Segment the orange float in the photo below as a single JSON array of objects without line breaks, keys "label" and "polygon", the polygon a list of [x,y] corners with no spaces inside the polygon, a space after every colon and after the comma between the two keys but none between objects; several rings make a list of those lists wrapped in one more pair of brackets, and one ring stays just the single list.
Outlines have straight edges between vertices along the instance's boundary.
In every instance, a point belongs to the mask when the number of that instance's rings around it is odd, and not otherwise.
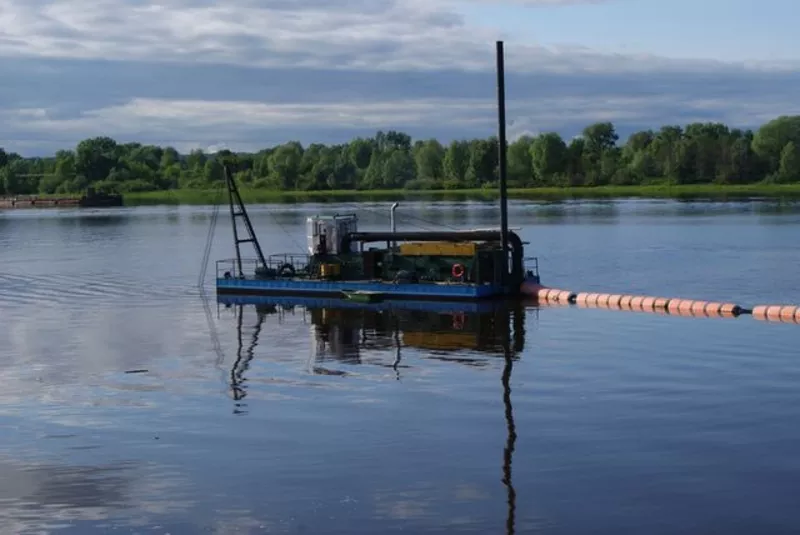
[{"label": "orange float", "polygon": [[765,321],[789,323],[800,323],[800,307],[785,305],[760,305],[753,308],[752,314],[755,319]]}]

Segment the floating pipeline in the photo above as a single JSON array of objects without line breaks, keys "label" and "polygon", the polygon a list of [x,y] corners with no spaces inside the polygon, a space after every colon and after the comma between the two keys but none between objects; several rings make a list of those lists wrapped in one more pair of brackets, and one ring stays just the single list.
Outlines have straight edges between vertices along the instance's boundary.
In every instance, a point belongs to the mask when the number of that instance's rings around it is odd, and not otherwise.
[{"label": "floating pipeline", "polygon": [[575,294],[571,292],[557,289],[551,289],[543,287],[535,291],[537,292],[532,297],[536,297],[538,301],[542,302],[553,303],[569,304],[574,302]]},{"label": "floating pipeline", "polygon": [[581,308],[594,308],[622,310],[688,317],[721,318],[732,318],[749,314],[758,320],[775,322],[800,324],[800,307],[788,305],[758,305],[751,310],[734,303],[635,295],[584,292],[578,293],[531,284],[525,284],[522,288],[522,294],[535,299],[539,303],[551,306],[574,304]]},{"label": "floating pipeline", "polygon": [[575,298],[575,304],[582,308],[602,308],[646,312],[687,317],[703,317],[712,318],[737,317],[746,312],[741,306],[731,303],[712,302],[688,299],[630,295],[591,293],[578,293]]}]

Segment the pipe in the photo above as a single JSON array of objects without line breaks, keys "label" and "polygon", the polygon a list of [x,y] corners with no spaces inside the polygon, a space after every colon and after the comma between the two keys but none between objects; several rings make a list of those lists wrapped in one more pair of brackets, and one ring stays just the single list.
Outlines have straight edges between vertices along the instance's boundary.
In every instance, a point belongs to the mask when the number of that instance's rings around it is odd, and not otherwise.
[{"label": "pipe", "polygon": [[[396,234],[396,225],[395,212],[399,204],[400,203],[396,202],[391,205],[390,211],[390,218],[391,232]],[[393,247],[397,247],[397,241],[392,242]]]}]

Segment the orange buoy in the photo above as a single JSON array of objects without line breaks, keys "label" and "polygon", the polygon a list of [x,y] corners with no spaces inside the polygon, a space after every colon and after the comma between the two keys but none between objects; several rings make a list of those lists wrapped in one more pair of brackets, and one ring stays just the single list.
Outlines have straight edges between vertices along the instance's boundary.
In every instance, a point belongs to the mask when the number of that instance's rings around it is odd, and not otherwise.
[{"label": "orange buoy", "polygon": [[707,311],[708,307],[710,303],[703,301],[693,301],[690,308],[690,313],[694,316],[703,316],[708,317],[709,315]]},{"label": "orange buoy", "polygon": [[547,301],[551,300],[551,295],[554,296],[558,291],[549,288],[545,288],[537,291],[537,298],[541,301]]},{"label": "orange buoy", "polygon": [[666,310],[668,306],[670,299],[661,297],[659,297],[655,299],[654,304],[654,309],[662,310]]},{"label": "orange buoy", "polygon": [[597,308],[597,298],[599,294],[595,293],[582,292],[577,294],[575,298],[575,302],[579,307],[586,308]]},{"label": "orange buoy", "polygon": [[573,299],[575,294],[573,292],[539,286],[535,286],[531,285],[522,289],[523,294],[534,297],[537,302],[542,303],[552,303],[556,302],[563,303],[568,303]]},{"label": "orange buoy", "polygon": [[753,317],[757,320],[790,323],[800,323],[800,307],[794,306],[770,305],[761,305],[753,308],[752,313]]},{"label": "orange buoy", "polygon": [[767,308],[766,313],[768,319],[771,320],[776,321],[781,319],[781,311],[782,307],[777,305],[772,305]]},{"label": "orange buoy", "polygon": [[575,297],[575,293],[570,291],[562,291],[559,297],[559,301],[564,301],[562,302],[570,303],[574,301]]},{"label": "orange buoy", "polygon": [[795,314],[798,308],[797,306],[783,306],[781,308],[780,315],[781,319],[785,321],[789,321],[793,322],[794,320]]},{"label": "orange buoy", "polygon": [[741,306],[731,303],[723,303],[720,309],[720,315],[727,317],[735,317],[739,316],[742,312]]},{"label": "orange buoy", "polygon": [[572,292],[556,289],[543,289],[538,291],[538,295],[539,299],[546,301],[565,302],[569,302],[573,296]]},{"label": "orange buoy", "polygon": [[633,295],[622,295],[620,299],[619,306],[622,309],[629,310],[631,307],[631,303],[633,299]]},{"label": "orange buoy", "polygon": [[643,311],[649,311],[653,310],[656,300],[654,297],[645,297],[642,302],[641,306]]}]

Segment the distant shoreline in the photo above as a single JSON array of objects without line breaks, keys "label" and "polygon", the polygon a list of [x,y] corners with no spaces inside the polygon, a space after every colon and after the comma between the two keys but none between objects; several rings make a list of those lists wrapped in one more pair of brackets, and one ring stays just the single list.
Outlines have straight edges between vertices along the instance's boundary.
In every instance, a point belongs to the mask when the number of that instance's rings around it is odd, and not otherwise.
[{"label": "distant shoreline", "polygon": [[[602,199],[609,200],[629,198],[670,199],[683,200],[732,200],[756,197],[775,199],[785,198],[800,199],[800,184],[769,184],[723,185],[662,185],[575,187],[509,188],[509,199],[536,200]],[[498,191],[493,189],[431,190],[362,190],[314,191],[281,191],[239,188],[245,204],[279,204],[288,203],[352,201],[350,202],[416,200],[443,201],[492,200],[498,198]],[[175,189],[171,190],[129,193],[123,194],[125,205],[213,205],[219,197],[219,190]],[[222,201],[227,202],[227,194],[223,192]]]}]

